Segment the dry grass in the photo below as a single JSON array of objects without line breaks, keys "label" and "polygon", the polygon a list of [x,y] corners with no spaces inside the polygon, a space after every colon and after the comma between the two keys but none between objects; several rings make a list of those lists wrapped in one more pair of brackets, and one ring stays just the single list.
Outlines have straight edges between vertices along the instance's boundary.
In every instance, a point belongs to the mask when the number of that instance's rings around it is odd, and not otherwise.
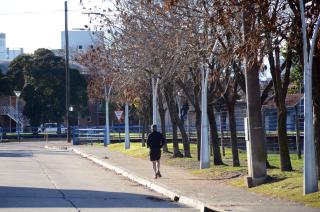
[{"label": "dry grass", "polygon": [[[303,161],[302,159],[298,159],[296,155],[291,154],[291,160],[294,171],[290,172],[281,172],[279,163],[280,159],[278,154],[269,154],[268,159],[269,163],[276,168],[268,170],[268,182],[262,185],[249,189],[245,187],[243,176],[247,174],[246,159],[246,153],[240,150],[239,153],[241,167],[232,167],[232,157],[230,149],[226,149],[226,154],[223,158],[224,165],[214,166],[212,160],[210,169],[199,170],[199,162],[196,156],[196,145],[191,144],[191,150],[192,158],[173,158],[171,153],[164,153],[162,159],[165,164],[185,169],[191,173],[199,176],[225,183],[255,192],[279,198],[299,202],[309,206],[320,208],[320,191],[306,196],[302,195],[302,179]],[[141,146],[141,143],[131,143],[131,150],[124,150],[124,143],[118,143],[116,144],[112,144],[108,147],[110,150],[117,151],[136,157],[148,159],[148,149]],[[169,152],[172,152],[172,144],[168,144]],[[183,150],[182,144],[179,148]]]}]

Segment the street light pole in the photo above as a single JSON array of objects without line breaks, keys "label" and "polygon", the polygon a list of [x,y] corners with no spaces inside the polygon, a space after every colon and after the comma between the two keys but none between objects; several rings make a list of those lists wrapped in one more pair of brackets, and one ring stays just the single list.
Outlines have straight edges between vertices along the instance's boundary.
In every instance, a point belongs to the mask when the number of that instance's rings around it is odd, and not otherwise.
[{"label": "street light pole", "polygon": [[209,70],[205,65],[201,68],[202,75],[202,79],[201,100],[201,140],[200,161],[200,169],[205,169],[210,167],[210,153],[209,144],[208,129],[208,125],[207,104],[207,87]]},{"label": "street light pole", "polygon": [[20,143],[20,125],[19,120],[20,122],[19,117],[18,104],[19,98],[21,94],[21,91],[14,91],[15,94],[17,98],[16,99],[16,111],[17,119],[16,126],[16,130],[18,133],[18,140]]},{"label": "street light pole", "polygon": [[[200,169],[203,169],[210,168],[210,153],[209,142],[209,138],[208,129],[209,131],[208,123],[207,102],[207,90],[209,74],[210,68],[209,70],[208,63],[204,62],[201,68],[201,73],[202,77],[201,82],[201,138],[200,159]],[[209,64],[212,60],[213,61],[215,53],[218,48],[218,40],[216,40],[209,58]]]},{"label": "street light pole", "polygon": [[67,5],[67,1],[64,2],[65,8],[65,54],[66,52],[65,58],[66,84],[66,118],[67,136],[67,142],[69,143],[71,142],[71,138],[70,133],[71,135],[71,130],[69,124],[69,113],[70,95],[70,91],[69,87],[70,85],[69,66],[69,47],[68,28],[68,16],[67,11],[68,13]]},{"label": "street light pole", "polygon": [[108,146],[106,145],[110,144],[110,132],[109,115],[109,101],[112,87],[112,83],[111,83],[107,92],[107,86],[104,87],[105,99],[105,133],[104,146]]},{"label": "street light pole", "polygon": [[129,106],[128,99],[125,104],[125,149],[130,149],[130,143],[129,128]]},{"label": "street light pole", "polygon": [[[300,6],[302,29],[303,46],[304,74],[304,159],[303,182],[303,193],[304,195],[318,191],[318,178],[316,168],[316,158],[314,138],[313,110],[312,101],[312,66],[313,62],[314,52],[318,30],[320,26],[320,15],[318,15],[317,21],[314,27],[313,32],[311,39],[307,39],[307,26],[304,14],[304,4],[302,0],[299,1]],[[310,47],[308,49],[308,42],[310,43]]]},{"label": "street light pole", "polygon": [[159,79],[158,77],[155,81],[155,79],[156,78],[152,77],[152,94],[153,92],[152,100],[153,108],[152,106],[153,110],[153,124],[156,125],[157,125],[157,91],[158,89]]}]

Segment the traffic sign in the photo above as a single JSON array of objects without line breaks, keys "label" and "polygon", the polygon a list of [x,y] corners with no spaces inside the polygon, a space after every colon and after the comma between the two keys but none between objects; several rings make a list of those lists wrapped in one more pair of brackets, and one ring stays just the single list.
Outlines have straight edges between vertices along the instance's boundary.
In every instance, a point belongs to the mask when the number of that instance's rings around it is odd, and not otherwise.
[{"label": "traffic sign", "polygon": [[119,120],[117,121],[121,121],[123,112],[123,110],[118,110],[113,112],[115,113],[117,119]]}]

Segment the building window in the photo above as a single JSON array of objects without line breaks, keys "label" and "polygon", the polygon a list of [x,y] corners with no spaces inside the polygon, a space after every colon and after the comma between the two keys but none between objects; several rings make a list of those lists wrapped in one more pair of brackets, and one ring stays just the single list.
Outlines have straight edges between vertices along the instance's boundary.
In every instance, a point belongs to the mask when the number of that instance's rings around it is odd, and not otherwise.
[{"label": "building window", "polygon": [[79,49],[82,49],[83,48],[82,45],[79,45]]}]

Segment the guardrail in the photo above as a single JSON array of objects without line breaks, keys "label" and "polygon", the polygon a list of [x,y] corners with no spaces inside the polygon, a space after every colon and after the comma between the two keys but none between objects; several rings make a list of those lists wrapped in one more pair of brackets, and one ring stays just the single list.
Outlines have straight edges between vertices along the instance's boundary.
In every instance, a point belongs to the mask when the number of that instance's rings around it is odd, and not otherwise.
[{"label": "guardrail", "polygon": [[106,142],[106,130],[102,128],[101,129],[93,128],[85,128],[73,127],[72,130],[72,137],[73,143],[74,145],[78,145],[82,143],[86,143],[90,142],[91,144],[94,142]]}]

